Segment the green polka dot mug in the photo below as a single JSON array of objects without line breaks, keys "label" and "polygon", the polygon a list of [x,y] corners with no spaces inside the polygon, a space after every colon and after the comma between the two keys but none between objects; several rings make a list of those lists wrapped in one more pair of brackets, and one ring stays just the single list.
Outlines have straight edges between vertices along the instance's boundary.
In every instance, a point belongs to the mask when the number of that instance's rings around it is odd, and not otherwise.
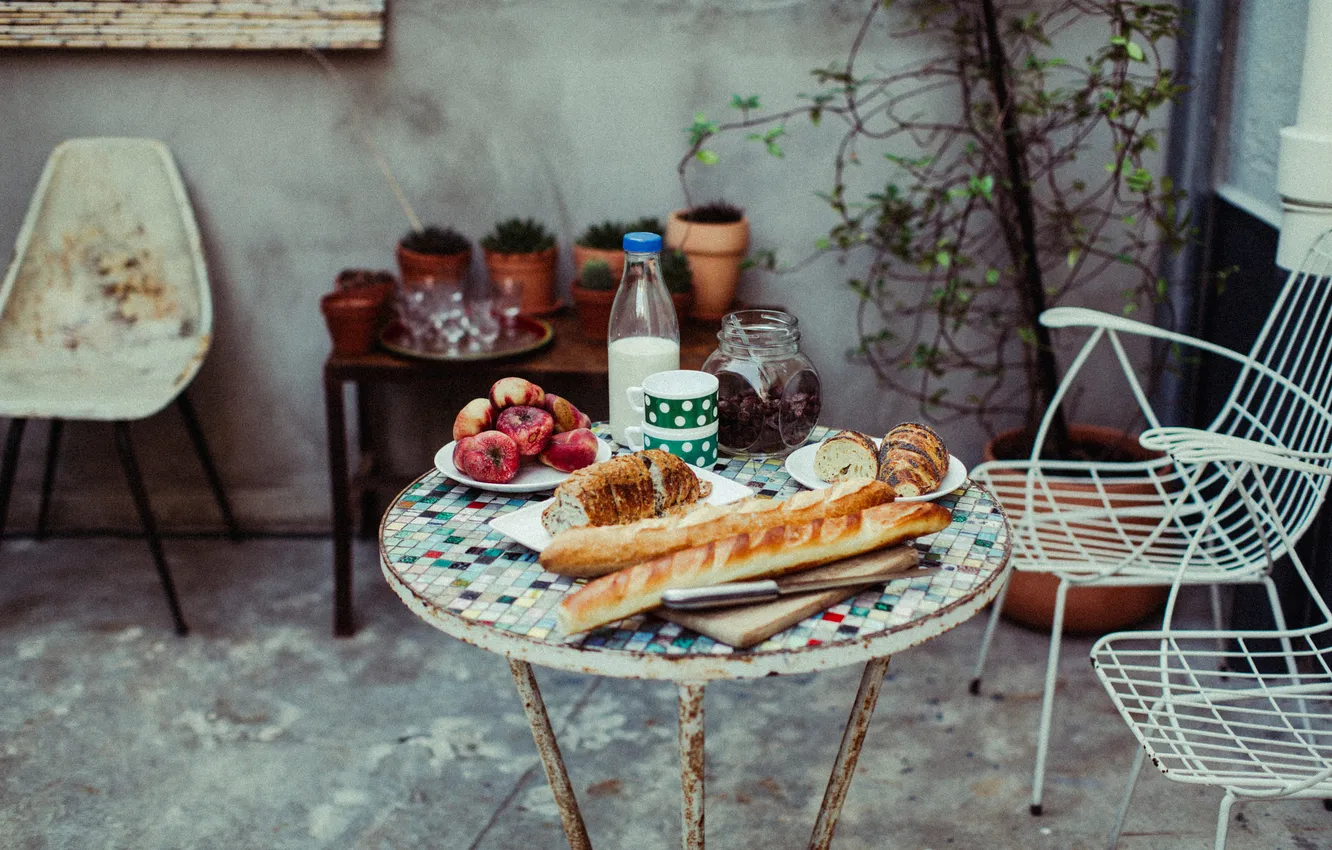
[{"label": "green polka dot mug", "polygon": [[692,429],[660,429],[647,425],[626,428],[626,438],[631,450],[638,451],[644,449],[660,449],[676,456],[697,467],[709,468],[717,462],[717,423],[713,422],[710,426]]},{"label": "green polka dot mug", "polygon": [[713,374],[695,370],[671,370],[651,374],[638,386],[629,387],[627,391],[629,402],[634,411],[641,413],[644,426],[660,430],[691,430],[717,426],[718,379]]}]

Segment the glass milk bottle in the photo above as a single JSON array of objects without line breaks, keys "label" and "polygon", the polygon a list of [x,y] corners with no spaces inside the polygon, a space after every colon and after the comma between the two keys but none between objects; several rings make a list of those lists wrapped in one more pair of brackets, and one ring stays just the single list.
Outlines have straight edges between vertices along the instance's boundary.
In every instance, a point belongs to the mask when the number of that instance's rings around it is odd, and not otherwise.
[{"label": "glass milk bottle", "polygon": [[634,231],[624,236],[625,265],[622,280],[612,307],[608,331],[608,371],[610,426],[612,436],[621,446],[628,446],[624,429],[641,424],[640,415],[629,406],[627,388],[640,385],[648,375],[679,368],[679,325],[672,302],[664,284],[660,267],[661,235]]}]

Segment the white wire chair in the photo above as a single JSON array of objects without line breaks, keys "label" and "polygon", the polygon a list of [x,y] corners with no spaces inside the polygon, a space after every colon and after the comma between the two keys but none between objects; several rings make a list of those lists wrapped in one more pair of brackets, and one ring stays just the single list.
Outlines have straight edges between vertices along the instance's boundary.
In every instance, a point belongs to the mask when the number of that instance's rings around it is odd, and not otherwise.
[{"label": "white wire chair", "polygon": [[1235,802],[1332,796],[1332,615],[1293,548],[1295,542],[1282,525],[1264,521],[1280,509],[1262,472],[1275,468],[1326,481],[1332,456],[1326,452],[1284,452],[1247,440],[1184,429],[1162,429],[1144,440],[1165,450],[1181,464],[1215,467],[1226,480],[1224,493],[1242,505],[1270,551],[1285,551],[1323,621],[1304,629],[1267,631],[1182,630],[1171,627],[1180,584],[1176,583],[1169,595],[1161,631],[1121,632],[1103,636],[1091,649],[1096,674],[1140,744],[1109,839],[1110,850],[1116,847],[1142,766],[1148,754],[1164,776],[1178,782],[1221,787],[1225,792],[1219,808],[1214,848],[1224,850],[1231,809]]},{"label": "white wire chair", "polygon": [[[1093,332],[1070,365],[1039,431],[1029,460],[984,462],[971,475],[992,491],[1008,512],[1014,531],[1014,569],[1055,575],[1059,578],[1039,726],[1031,805],[1032,814],[1040,815],[1067,594],[1071,587],[1210,585],[1214,628],[1221,629],[1220,585],[1263,584],[1279,631],[1287,629],[1270,569],[1283,555],[1297,560],[1293,546],[1310,526],[1326,491],[1332,433],[1332,296],[1327,279],[1332,269],[1332,234],[1320,238],[1302,269],[1291,273],[1249,354],[1121,317],[1080,308],[1055,308],[1041,315],[1042,323],[1055,328],[1087,327]],[[1139,440],[1145,448],[1165,452],[1155,459],[1133,463],[1054,461],[1040,457],[1053,416],[1096,348],[1108,343],[1149,427]],[[1239,365],[1239,376],[1223,408],[1205,430],[1164,428],[1132,366],[1120,337],[1137,335],[1225,358]],[[1263,491],[1265,511],[1257,515],[1246,501],[1251,492],[1236,486],[1235,471],[1196,452],[1167,452],[1182,444],[1208,446],[1211,451],[1249,452],[1254,459],[1245,469],[1246,487]],[[978,657],[971,692],[978,693],[986,656],[1005,597],[996,599]],[[1070,485],[1084,490],[1071,502],[1062,491]]]}]

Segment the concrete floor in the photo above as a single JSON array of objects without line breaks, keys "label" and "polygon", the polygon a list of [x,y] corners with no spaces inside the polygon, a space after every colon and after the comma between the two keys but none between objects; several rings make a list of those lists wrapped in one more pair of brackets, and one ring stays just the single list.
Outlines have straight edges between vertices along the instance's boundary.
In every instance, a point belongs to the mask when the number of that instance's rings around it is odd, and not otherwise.
[{"label": "concrete floor", "polygon": [[[143,543],[132,539],[66,539],[0,542],[0,848],[229,848],[559,848],[567,845],[505,661],[448,638],[412,616],[383,583],[371,545],[357,550],[358,635],[341,641],[330,637],[330,546],[324,540],[171,540],[166,544],[193,634],[176,639]],[[1102,848],[1133,754],[1133,743],[1086,663],[1089,639],[1067,640],[1043,818],[1026,812],[1046,637],[1005,623],[999,631],[983,696],[965,690],[983,622],[979,619],[894,660],[834,842],[835,848]],[[712,848],[804,848],[860,672],[850,669],[800,677],[708,686],[707,835]],[[539,676],[595,846],[641,850],[680,846],[674,690],[667,684],[611,680],[540,670]],[[1140,783],[1121,848],[1210,847],[1219,792],[1171,783],[1150,768]],[[1332,817],[1317,800],[1240,806],[1228,847],[1308,850],[1332,846]]]}]

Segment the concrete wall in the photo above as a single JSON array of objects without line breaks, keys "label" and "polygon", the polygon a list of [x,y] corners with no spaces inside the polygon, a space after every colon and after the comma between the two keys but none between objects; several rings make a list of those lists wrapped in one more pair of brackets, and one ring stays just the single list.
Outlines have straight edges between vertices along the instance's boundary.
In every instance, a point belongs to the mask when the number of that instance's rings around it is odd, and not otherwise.
[{"label": "concrete wall", "polygon": [[[682,131],[698,109],[723,118],[731,92],[760,93],[774,106],[814,87],[808,72],[842,56],[862,17],[864,3],[833,0],[391,0],[388,46],[380,52],[330,55],[339,83],[307,55],[215,52],[3,52],[0,60],[0,234],[15,234],[49,149],[65,138],[98,134],[159,137],[171,147],[187,182],[205,239],[216,301],[216,344],[191,390],[242,521],[250,529],[324,528],[328,517],[321,365],[329,347],[316,302],[341,267],[391,267],[393,246],[408,224],[355,127],[362,117],[423,220],[451,224],[477,239],[499,218],[534,215],[555,229],[566,247],[589,222],[665,214],[682,203],[673,168],[685,145]],[[828,149],[836,135],[794,128],[786,161],[771,160],[739,140],[722,146],[723,166],[700,175],[691,188],[699,199],[725,195],[748,207],[756,244],[798,257],[829,224],[824,205],[812,193],[828,186]],[[741,297],[788,306],[806,327],[805,347],[829,384],[823,422],[875,431],[917,414],[910,404],[879,391],[867,369],[844,361],[856,299],[844,286],[847,270],[823,261],[794,276],[745,279]],[[105,429],[85,426],[68,431],[55,522],[64,527],[135,524]],[[154,501],[168,527],[210,527],[215,516],[173,411],[136,428]],[[42,428],[31,427],[11,517],[12,528],[31,527],[39,480]],[[424,462],[446,437],[452,411],[427,410],[428,434],[401,426],[394,439],[420,445]],[[955,452],[974,463],[984,434],[962,423],[950,435]],[[886,67],[908,65],[919,46],[901,42],[874,55]],[[566,257],[562,286],[573,276]]]},{"label": "concrete wall", "polygon": [[1259,3],[1251,0],[1240,4],[1236,24],[1232,88],[1224,136],[1219,192],[1229,201],[1276,228],[1280,226],[1281,206],[1276,184],[1280,129],[1295,123],[1308,13],[1308,0],[1290,0],[1278,3]]}]

